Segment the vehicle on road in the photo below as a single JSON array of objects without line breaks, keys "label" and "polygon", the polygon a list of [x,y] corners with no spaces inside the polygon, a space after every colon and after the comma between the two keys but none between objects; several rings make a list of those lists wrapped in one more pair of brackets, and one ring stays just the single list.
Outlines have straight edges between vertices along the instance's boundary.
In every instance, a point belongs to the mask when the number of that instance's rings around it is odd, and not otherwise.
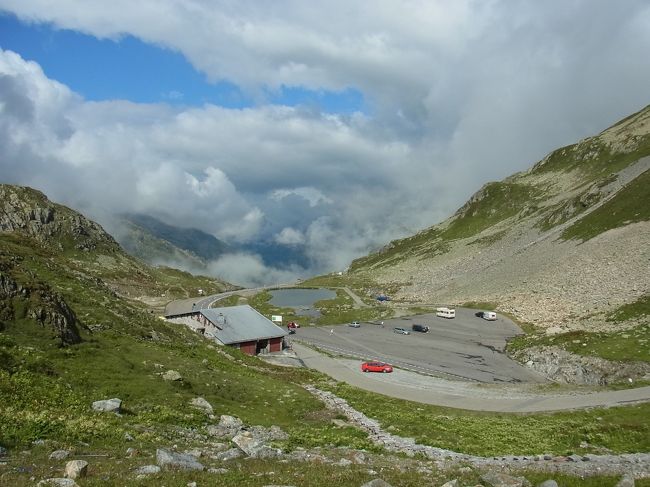
[{"label": "vehicle on road", "polygon": [[480,311],[475,313],[475,316],[490,321],[494,321],[498,318],[495,312],[487,311]]},{"label": "vehicle on road", "polygon": [[361,364],[361,368],[362,372],[375,372],[388,373],[393,372],[393,367],[387,363],[381,362],[365,362]]},{"label": "vehicle on road", "polygon": [[394,333],[405,335],[409,335],[410,333],[409,331],[404,328],[402,328],[398,327],[393,329]]},{"label": "vehicle on road", "polygon": [[455,318],[455,309],[453,309],[445,307],[440,307],[436,309],[436,316],[451,319]]},{"label": "vehicle on road", "polygon": [[425,333],[429,332],[429,327],[425,325],[417,324],[413,324],[412,326],[412,330],[415,331]]},{"label": "vehicle on road", "polygon": [[288,329],[289,334],[294,334],[296,333],[297,325],[295,322],[289,322],[287,326],[287,331]]},{"label": "vehicle on road", "polygon": [[360,326],[360,322],[356,321],[354,321],[350,323],[347,325],[354,328],[359,328]]}]

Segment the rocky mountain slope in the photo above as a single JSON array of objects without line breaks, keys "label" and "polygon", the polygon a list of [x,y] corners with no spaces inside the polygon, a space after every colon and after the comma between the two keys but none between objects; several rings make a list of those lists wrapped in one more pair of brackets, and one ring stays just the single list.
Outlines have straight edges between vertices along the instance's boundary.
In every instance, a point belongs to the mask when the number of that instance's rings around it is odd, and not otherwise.
[{"label": "rocky mountain slope", "polygon": [[447,220],[408,238],[392,242],[380,251],[352,263],[351,275],[369,278],[392,290],[395,300],[410,303],[481,303],[476,306],[490,306],[554,333],[573,330],[609,331],[635,327],[648,322],[648,297],[650,290],[650,145],[650,107],[646,107],[599,134],[553,152],[528,170],[501,181],[488,183]]},{"label": "rocky mountain slope", "polygon": [[[153,268],[126,254],[115,240],[98,224],[69,208],[49,201],[44,194],[30,188],[0,184],[0,238],[5,239],[6,246],[12,244],[18,247],[54,252],[62,257],[66,257],[65,265],[74,269],[75,273],[86,279],[100,282],[112,292],[130,299],[137,299],[161,308],[171,299],[196,295],[199,288],[211,293],[234,288],[234,286],[212,278],[196,277],[184,272],[165,267]],[[26,282],[35,277],[22,275],[19,269],[23,266],[9,252],[3,262],[3,274],[19,282],[15,286],[27,286]],[[46,280],[41,280],[39,284],[30,287],[47,288]],[[30,291],[24,287],[21,296]],[[8,288],[4,293],[5,298],[10,295]]]},{"label": "rocky mountain slope", "polygon": [[120,217],[120,231],[115,235],[123,248],[130,254],[153,265],[164,263],[178,268],[193,269],[204,269],[209,261],[217,259],[229,250],[228,245],[209,234],[197,229],[185,229],[172,226],[146,215],[136,214],[127,214]]}]

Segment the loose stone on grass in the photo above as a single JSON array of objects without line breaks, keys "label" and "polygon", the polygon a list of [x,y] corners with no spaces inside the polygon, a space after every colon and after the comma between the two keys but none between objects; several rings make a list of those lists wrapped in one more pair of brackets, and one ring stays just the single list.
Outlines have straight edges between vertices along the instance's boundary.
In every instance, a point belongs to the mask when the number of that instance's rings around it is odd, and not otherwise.
[{"label": "loose stone on grass", "polygon": [[182,454],[163,449],[156,449],[156,460],[158,465],[162,468],[176,470],[204,470],[205,467],[192,456],[187,454]]},{"label": "loose stone on grass", "polygon": [[120,413],[122,400],[118,398],[114,398],[112,399],[96,401],[92,403],[92,409],[96,411],[103,412],[107,412]]}]

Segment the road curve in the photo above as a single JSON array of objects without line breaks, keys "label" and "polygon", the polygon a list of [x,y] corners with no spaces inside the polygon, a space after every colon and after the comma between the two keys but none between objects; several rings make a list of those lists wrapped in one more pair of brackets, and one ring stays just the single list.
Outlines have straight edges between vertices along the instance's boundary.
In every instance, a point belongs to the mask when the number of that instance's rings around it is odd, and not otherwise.
[{"label": "road curve", "polygon": [[300,344],[294,342],[293,348],[297,355],[306,366],[324,373],[335,379],[365,390],[401,399],[428,404],[467,410],[481,411],[523,413],[553,411],[628,405],[634,403],[650,401],[650,386],[632,389],[614,391],[555,393],[535,393],[518,386],[508,385],[487,386],[430,377],[397,369],[393,374],[365,374],[360,371],[359,361],[328,357]]}]

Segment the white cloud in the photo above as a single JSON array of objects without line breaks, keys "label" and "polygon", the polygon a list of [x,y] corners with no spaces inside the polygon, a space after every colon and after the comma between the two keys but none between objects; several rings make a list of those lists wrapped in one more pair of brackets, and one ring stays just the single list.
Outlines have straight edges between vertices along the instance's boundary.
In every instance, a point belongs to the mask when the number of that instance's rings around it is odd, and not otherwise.
[{"label": "white cloud", "polygon": [[331,204],[332,200],[324,195],[322,192],[315,188],[311,187],[303,187],[301,188],[287,189],[285,188],[273,190],[270,196],[271,199],[278,201],[283,199],[291,195],[296,195],[301,197],[308,202],[310,207],[314,207],[321,203]]},{"label": "white cloud", "polygon": [[[650,51],[650,6],[645,0],[631,0],[624,5],[606,0],[492,1],[459,0],[357,2],[338,0],[329,3],[176,1],[130,2],[71,1],[0,0],[0,7],[25,19],[115,39],[127,34],[181,53],[211,80],[229,80],[261,101],[258,107],[236,110],[209,105],[194,109],[120,101],[88,102],[44,74],[39,66],[9,52],[0,52],[0,168],[8,181],[37,186],[55,198],[82,209],[146,212],[179,226],[195,226],[232,241],[256,239],[303,243],[314,273],[344,268],[353,258],[396,237],[413,233],[444,218],[485,182],[526,168],[552,149],[590,135],[647,104],[650,64],[639,61]],[[264,104],[264,94],[283,85],[318,90],[359,89],[370,110],[348,116]],[[241,269],[254,269],[260,261],[240,259]]]},{"label": "white cloud", "polygon": [[221,277],[229,282],[247,287],[255,287],[278,283],[293,283],[301,274],[301,269],[279,269],[265,265],[259,256],[245,253],[235,253],[225,255],[219,259],[210,263],[208,267],[210,273]]},{"label": "white cloud", "polygon": [[305,241],[305,237],[303,233],[299,230],[289,227],[284,227],[280,233],[275,236],[274,240],[279,244],[291,246],[303,244]]}]

